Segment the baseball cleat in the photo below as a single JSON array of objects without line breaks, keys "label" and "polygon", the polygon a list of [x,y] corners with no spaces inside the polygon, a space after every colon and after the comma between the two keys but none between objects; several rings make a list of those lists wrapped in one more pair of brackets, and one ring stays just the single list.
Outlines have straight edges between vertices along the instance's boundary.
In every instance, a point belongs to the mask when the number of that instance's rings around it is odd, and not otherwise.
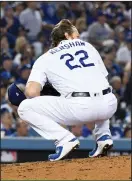
[{"label": "baseball cleat", "polygon": [[78,139],[77,138],[73,138],[73,139],[68,142],[67,142],[62,146],[60,146],[56,147],[56,153],[54,154],[50,154],[48,158],[48,160],[53,161],[61,160],[62,159],[66,156],[73,150],[79,147],[80,144]]},{"label": "baseball cleat", "polygon": [[98,139],[96,144],[96,148],[94,150],[89,153],[89,157],[100,157],[107,156],[108,149],[109,151],[113,146],[113,141],[109,135],[104,135]]}]

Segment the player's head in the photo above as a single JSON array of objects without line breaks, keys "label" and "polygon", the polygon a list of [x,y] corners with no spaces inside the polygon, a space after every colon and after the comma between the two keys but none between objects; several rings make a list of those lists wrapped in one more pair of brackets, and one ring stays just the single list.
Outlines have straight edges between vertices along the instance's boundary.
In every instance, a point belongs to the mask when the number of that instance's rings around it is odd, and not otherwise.
[{"label": "player's head", "polygon": [[79,34],[77,29],[68,19],[64,19],[62,20],[56,25],[55,26],[52,31],[51,34],[52,47],[56,47],[62,40],[66,40],[79,38]]}]

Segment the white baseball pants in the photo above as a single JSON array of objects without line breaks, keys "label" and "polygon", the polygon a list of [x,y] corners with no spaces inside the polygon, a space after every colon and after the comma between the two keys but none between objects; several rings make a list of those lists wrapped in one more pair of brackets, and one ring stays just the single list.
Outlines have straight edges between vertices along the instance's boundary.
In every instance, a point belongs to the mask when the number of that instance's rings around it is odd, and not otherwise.
[{"label": "white baseball pants", "polygon": [[101,136],[106,134],[111,135],[109,128],[109,118],[111,118],[116,111],[117,107],[117,100],[113,93],[108,93],[110,94],[95,96],[97,97],[71,97],[67,98],[63,97],[45,96],[36,97],[31,99],[27,99],[22,102],[19,106],[18,109],[18,113],[21,119],[26,120],[35,131],[45,138],[48,139],[58,140],[58,143],[62,143],[68,141],[74,137],[74,135],[68,130],[62,127],[61,125],[73,125],[82,124],[90,122],[94,122],[95,124],[95,129],[94,131],[96,139],[100,138]]}]

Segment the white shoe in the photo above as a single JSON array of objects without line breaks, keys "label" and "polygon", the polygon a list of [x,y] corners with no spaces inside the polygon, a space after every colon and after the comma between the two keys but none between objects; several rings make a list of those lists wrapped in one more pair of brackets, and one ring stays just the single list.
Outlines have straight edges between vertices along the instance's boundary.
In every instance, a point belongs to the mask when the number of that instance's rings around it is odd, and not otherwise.
[{"label": "white shoe", "polygon": [[104,135],[98,139],[96,144],[96,148],[92,151],[89,153],[89,157],[99,157],[100,155],[100,157],[108,155],[107,154],[108,150],[110,150],[113,146],[113,141],[109,135]]},{"label": "white shoe", "polygon": [[74,149],[78,148],[80,144],[78,139],[77,138],[73,138],[73,139],[68,142],[67,142],[62,146],[60,146],[56,147],[56,153],[54,154],[49,155],[48,160],[53,161],[61,160],[62,159],[66,156]]}]

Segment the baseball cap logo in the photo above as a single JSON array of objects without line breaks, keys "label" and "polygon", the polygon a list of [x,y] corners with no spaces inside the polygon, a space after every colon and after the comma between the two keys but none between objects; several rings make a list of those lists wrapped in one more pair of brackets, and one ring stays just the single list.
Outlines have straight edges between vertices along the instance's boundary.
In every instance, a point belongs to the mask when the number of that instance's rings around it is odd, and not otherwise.
[{"label": "baseball cap logo", "polygon": [[19,93],[16,92],[16,95],[19,96]]}]

